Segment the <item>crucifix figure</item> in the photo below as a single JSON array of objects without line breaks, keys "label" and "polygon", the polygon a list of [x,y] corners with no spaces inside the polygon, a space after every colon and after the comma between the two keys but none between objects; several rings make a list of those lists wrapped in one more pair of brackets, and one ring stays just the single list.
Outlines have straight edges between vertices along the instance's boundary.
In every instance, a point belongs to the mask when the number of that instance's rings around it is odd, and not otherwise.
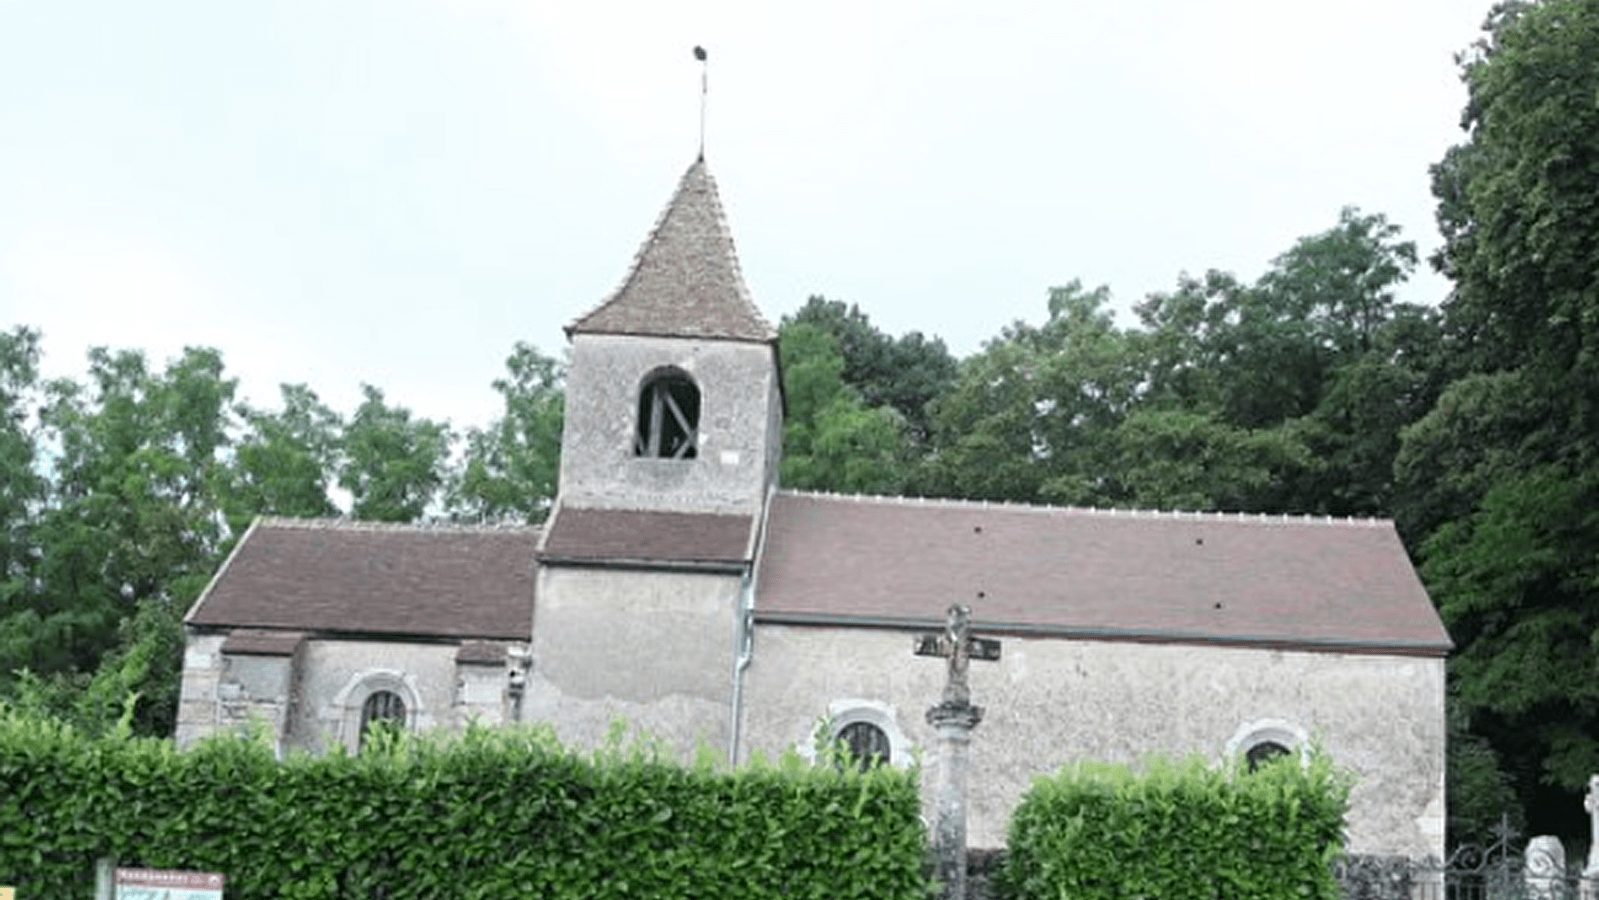
[{"label": "crucifix figure", "polygon": [[952,604],[948,610],[946,625],[942,633],[919,635],[915,649],[916,655],[944,657],[947,661],[948,675],[942,698],[942,705],[949,707],[970,707],[969,663],[971,659],[994,661],[1000,658],[1000,644],[995,640],[973,637],[971,633],[971,609],[965,605]]},{"label": "crucifix figure", "polygon": [[943,698],[944,702],[964,705],[970,703],[970,690],[968,676],[971,634],[971,615],[969,607],[953,603],[948,612],[948,619],[942,641],[945,651],[948,655],[948,677]]}]

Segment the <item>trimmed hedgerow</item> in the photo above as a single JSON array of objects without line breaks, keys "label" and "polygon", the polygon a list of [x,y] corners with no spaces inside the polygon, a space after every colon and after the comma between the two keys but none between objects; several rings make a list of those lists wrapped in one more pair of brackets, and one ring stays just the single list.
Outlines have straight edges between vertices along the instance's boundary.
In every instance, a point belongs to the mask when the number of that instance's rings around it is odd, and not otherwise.
[{"label": "trimmed hedgerow", "polygon": [[1012,816],[1007,855],[998,880],[999,895],[1017,900],[1127,898],[1266,900],[1338,900],[1341,892],[1329,866],[1342,847],[1350,777],[1317,751],[1303,762],[1295,755],[1272,761],[1251,774],[1241,765],[1218,771],[1196,758],[1179,763],[1157,758],[1138,773],[1123,765],[1084,763],[1036,781]]},{"label": "trimmed hedgerow", "polygon": [[728,771],[709,763],[681,767],[646,748],[615,743],[590,757],[561,748],[548,730],[475,728],[449,741],[390,736],[358,755],[293,756],[279,763],[263,740],[222,737],[179,752],[167,741],[120,737],[88,738],[64,725],[0,710],[0,884],[17,885],[19,898],[81,896],[99,857],[111,857],[120,865],[223,872],[230,900],[290,900],[548,897],[553,898],[925,898],[925,840],[914,773],[882,767],[867,772],[808,764],[795,757]]}]

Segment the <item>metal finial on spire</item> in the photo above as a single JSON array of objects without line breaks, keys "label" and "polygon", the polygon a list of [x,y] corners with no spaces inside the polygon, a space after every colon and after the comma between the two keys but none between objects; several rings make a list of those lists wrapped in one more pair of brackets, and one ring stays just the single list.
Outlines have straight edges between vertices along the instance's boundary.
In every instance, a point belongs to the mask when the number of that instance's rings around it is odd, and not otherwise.
[{"label": "metal finial on spire", "polygon": [[698,159],[704,161],[705,139],[706,100],[708,92],[708,53],[702,46],[696,45],[693,49],[694,58],[702,64],[702,90],[700,116],[700,138]]}]

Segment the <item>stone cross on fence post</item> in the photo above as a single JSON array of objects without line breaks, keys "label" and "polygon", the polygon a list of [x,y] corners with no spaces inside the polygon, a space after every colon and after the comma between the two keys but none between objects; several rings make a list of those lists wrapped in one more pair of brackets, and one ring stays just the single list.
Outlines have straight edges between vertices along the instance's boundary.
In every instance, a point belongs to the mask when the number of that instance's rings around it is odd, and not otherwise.
[{"label": "stone cross on fence post", "polygon": [[948,675],[940,703],[928,709],[927,720],[937,731],[940,763],[936,789],[933,834],[936,873],[946,900],[964,900],[967,888],[966,807],[968,755],[971,733],[982,717],[982,709],[971,704],[968,668],[970,659],[994,661],[1000,658],[1000,644],[997,640],[978,638],[971,635],[971,608],[959,604],[951,604],[943,633],[918,635],[914,651],[916,655],[943,657],[948,661]]}]

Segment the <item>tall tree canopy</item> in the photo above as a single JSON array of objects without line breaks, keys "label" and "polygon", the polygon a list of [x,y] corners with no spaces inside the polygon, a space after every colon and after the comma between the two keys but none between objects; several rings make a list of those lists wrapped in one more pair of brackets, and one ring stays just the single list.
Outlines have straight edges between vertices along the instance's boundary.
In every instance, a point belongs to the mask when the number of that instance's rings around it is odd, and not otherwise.
[{"label": "tall tree canopy", "polygon": [[412,522],[421,519],[445,485],[447,464],[453,436],[447,424],[414,417],[408,408],[388,404],[381,389],[363,383],[363,399],[344,430],[338,484],[352,495],[351,514],[356,519],[385,522]]},{"label": "tall tree canopy", "polygon": [[928,338],[916,330],[895,338],[877,329],[856,305],[813,295],[793,316],[784,318],[785,324],[812,324],[833,337],[833,347],[842,362],[838,378],[853,389],[865,408],[889,407],[897,412],[909,430],[907,437],[916,445],[924,441],[929,433],[929,404],[949,387],[956,375],[957,362],[940,338]]},{"label": "tall tree canopy", "polygon": [[1416,248],[1383,216],[1348,208],[1328,231],[1300,239],[1253,285],[1221,271],[1180,278],[1174,291],[1153,294],[1135,308],[1141,327],[1121,328],[1113,319],[1109,289],[1086,290],[1077,282],[1050,291],[1048,321],[1037,327],[1018,322],[961,364],[959,378],[931,407],[931,442],[910,482],[928,493],[984,499],[1119,506],[1348,515],[1389,514],[1394,496],[1392,464],[1401,429],[1427,409],[1435,392],[1436,323],[1429,309],[1396,301],[1396,291],[1416,265]]},{"label": "tall tree canopy", "polygon": [[237,410],[246,427],[235,450],[228,496],[229,522],[235,532],[242,531],[255,515],[318,517],[334,515],[337,510],[328,493],[337,464],[343,420],[304,384],[282,384],[280,410],[263,410],[242,403]]},{"label": "tall tree canopy", "polygon": [[460,469],[450,479],[448,507],[455,518],[478,521],[511,518],[532,523],[546,518],[557,492],[564,411],[563,364],[525,343],[518,341],[506,363],[508,375],[493,382],[493,388],[503,397],[503,414],[485,428],[468,430],[464,458]]},{"label": "tall tree canopy", "polygon": [[[137,350],[92,349],[86,378],[40,381],[41,338],[34,330],[19,327],[0,333],[0,698],[52,711],[95,729],[116,720],[131,695],[132,726],[142,734],[172,733],[183,644],[181,617],[255,515],[322,516],[340,514],[339,498],[355,516],[405,522],[440,512],[440,486],[469,481],[450,469],[448,425],[417,418],[367,386],[362,404],[347,421],[304,385],[284,385],[276,410],[234,402],[236,387],[216,350],[194,347],[157,369]],[[526,490],[528,511],[549,501],[558,451],[560,397],[553,363],[519,344],[508,379],[495,384],[508,400],[500,441],[483,440],[498,456],[467,455],[467,461],[486,460],[490,476],[503,461],[512,492]],[[523,438],[539,450],[532,466],[518,455]],[[335,482],[349,495],[332,497]]]},{"label": "tall tree canopy", "polygon": [[1483,38],[1460,58],[1469,99],[1461,121],[1468,137],[1432,169],[1444,244],[1433,261],[1454,283],[1443,309],[1445,359],[1454,378],[1427,415],[1405,432],[1398,460],[1406,533],[1422,547],[1423,573],[1459,647],[1451,666],[1451,696],[1473,733],[1486,739],[1508,770],[1535,829],[1577,833],[1581,827],[1573,799],[1599,760],[1599,567],[1593,560],[1599,537],[1599,304],[1599,33],[1599,7],[1588,0],[1501,3],[1489,14]]}]

